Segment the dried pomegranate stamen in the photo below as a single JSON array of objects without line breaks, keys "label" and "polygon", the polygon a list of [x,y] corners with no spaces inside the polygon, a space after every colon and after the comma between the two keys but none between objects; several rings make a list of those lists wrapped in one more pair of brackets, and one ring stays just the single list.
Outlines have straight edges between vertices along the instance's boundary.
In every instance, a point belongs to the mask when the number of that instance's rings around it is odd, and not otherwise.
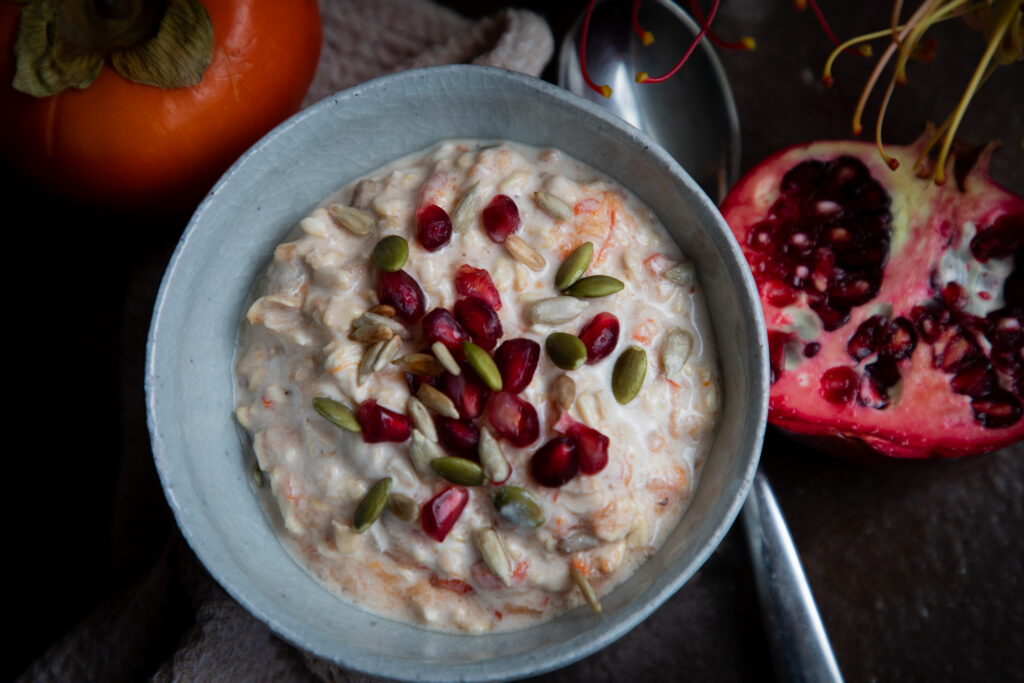
[{"label": "dried pomegranate stamen", "polygon": [[[795,0],[794,7],[797,11],[804,11],[809,5],[816,17],[818,22],[828,37],[834,45],[839,46],[840,42],[830,27],[818,5],[815,0]],[[870,46],[863,45],[856,50],[847,47],[837,48],[848,54],[869,57],[872,53]]]},{"label": "dried pomegranate stamen", "polygon": [[588,87],[606,98],[610,98],[612,91],[611,87],[606,84],[599,86],[593,81],[589,75],[587,68],[586,51],[586,46],[590,23],[596,0],[590,0],[584,17],[580,40],[579,51],[579,58],[581,73],[585,83]]},{"label": "dried pomegranate stamen", "polygon": [[641,40],[644,46],[650,46],[654,41],[654,35],[649,31],[645,30],[640,26],[639,19],[639,9],[641,0],[634,0],[631,15],[633,30]]},{"label": "dried pomegranate stamen", "polygon": [[677,63],[670,71],[663,75],[658,77],[650,77],[647,73],[642,71],[637,73],[635,79],[637,83],[649,83],[651,84],[663,82],[677,73],[689,58],[707,32],[713,20],[721,0],[714,0],[712,7],[708,15],[706,23],[702,25],[700,30],[684,54]]},{"label": "dried pomegranate stamen", "polygon": [[733,50],[744,50],[751,51],[756,49],[756,42],[754,38],[750,36],[745,36],[735,41],[726,41],[719,37],[710,27],[710,22],[706,22],[702,11],[695,0],[690,0],[690,7],[695,19],[698,24],[707,28],[707,36],[716,47]]}]

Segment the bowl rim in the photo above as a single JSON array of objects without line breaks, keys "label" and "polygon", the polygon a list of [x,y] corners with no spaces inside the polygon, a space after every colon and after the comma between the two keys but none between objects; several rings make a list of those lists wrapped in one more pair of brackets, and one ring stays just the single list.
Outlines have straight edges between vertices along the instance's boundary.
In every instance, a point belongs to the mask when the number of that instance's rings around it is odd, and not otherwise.
[{"label": "bowl rim", "polygon": [[[147,421],[155,463],[166,498],[182,534],[207,571],[231,597],[280,636],[301,649],[359,672],[408,680],[505,680],[539,674],[567,666],[607,646],[637,626],[683,586],[708,558],[732,526],[750,490],[760,455],[765,431],[768,403],[768,366],[766,332],[754,283],[739,247],[713,202],[679,164],[651,138],[602,108],[543,80],[500,68],[475,65],[442,65],[409,70],[379,77],[327,97],[289,118],[260,139],[229,168],[199,205],[183,233],[168,264],[156,298],[147,341],[145,383]],[[730,503],[705,544],[696,551],[692,562],[648,596],[642,605],[621,610],[603,627],[587,631],[587,639],[574,638],[571,647],[549,648],[535,656],[451,665],[424,664],[411,668],[407,660],[392,662],[350,651],[342,654],[324,651],[304,639],[258,604],[259,595],[225,575],[227,564],[201,542],[198,530],[186,524],[188,513],[170,483],[173,457],[165,446],[157,409],[156,382],[161,351],[162,315],[175,276],[188,243],[224,187],[229,184],[253,156],[260,155],[294,126],[378,89],[399,87],[403,82],[430,77],[458,76],[461,72],[481,72],[488,78],[507,79],[543,97],[596,118],[616,133],[630,138],[691,191],[695,212],[706,222],[715,222],[728,241],[732,258],[743,266],[737,288],[745,291],[744,303],[757,306],[752,321],[761,339],[753,364],[756,374],[750,378],[753,388],[763,388],[761,402],[743,401],[751,410],[746,419],[755,419],[747,462]]]}]

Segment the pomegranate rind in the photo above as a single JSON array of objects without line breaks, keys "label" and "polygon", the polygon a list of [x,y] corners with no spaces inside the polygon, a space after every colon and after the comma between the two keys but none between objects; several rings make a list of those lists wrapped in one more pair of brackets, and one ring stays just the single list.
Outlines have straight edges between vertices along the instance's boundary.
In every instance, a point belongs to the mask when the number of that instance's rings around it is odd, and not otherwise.
[{"label": "pomegranate rind", "polygon": [[[825,400],[820,392],[820,378],[829,368],[854,364],[862,374],[864,365],[878,358],[873,355],[859,362],[848,355],[845,345],[858,326],[877,311],[876,303],[892,305],[893,317],[908,314],[915,304],[936,297],[930,279],[948,243],[959,238],[961,227],[972,223],[983,231],[1002,215],[1024,214],[1024,200],[996,184],[986,175],[990,148],[981,154],[973,169],[955,183],[952,174],[944,186],[915,176],[912,171],[923,141],[905,147],[887,147],[887,152],[901,164],[895,173],[883,162],[872,143],[853,141],[825,141],[793,146],[770,156],[747,173],[725,199],[720,209],[750,264],[757,262],[749,237],[752,228],[765,219],[780,194],[780,182],[785,172],[810,159],[830,161],[846,155],[858,158],[889,193],[892,224],[889,258],[878,293],[870,303],[852,308],[849,320],[831,333],[822,333],[820,319],[806,304],[806,295],[798,291],[795,302],[787,302],[754,272],[769,336],[795,339],[803,343],[820,342],[820,350],[779,374],[770,389],[768,422],[790,432],[809,437],[833,437],[846,449],[854,442],[884,456],[896,458],[956,457],[992,451],[1024,439],[1024,418],[1005,428],[985,428],[973,416],[970,397],[953,392],[949,385],[954,376],[935,367],[934,348],[920,342],[908,358],[899,362],[901,377],[898,400],[881,410],[858,404],[856,400],[838,405]],[[807,333],[808,321],[815,322],[818,329]],[[890,267],[897,262],[898,274]]]}]

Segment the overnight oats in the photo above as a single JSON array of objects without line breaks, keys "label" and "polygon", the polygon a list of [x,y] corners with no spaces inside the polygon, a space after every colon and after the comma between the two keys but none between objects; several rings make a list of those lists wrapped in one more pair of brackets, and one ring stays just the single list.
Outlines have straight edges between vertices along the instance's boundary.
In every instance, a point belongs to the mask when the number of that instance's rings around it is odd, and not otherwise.
[{"label": "overnight oats", "polygon": [[237,420],[251,436],[255,480],[280,537],[300,563],[332,591],[368,610],[435,629],[474,632],[525,627],[585,602],[600,612],[600,598],[651,556],[678,522],[693,492],[713,437],[720,399],[713,338],[692,265],[648,209],[617,183],[556,150],[474,141],[449,141],[391,164],[336,193],[303,220],[290,240],[279,245],[242,324],[236,358]]}]

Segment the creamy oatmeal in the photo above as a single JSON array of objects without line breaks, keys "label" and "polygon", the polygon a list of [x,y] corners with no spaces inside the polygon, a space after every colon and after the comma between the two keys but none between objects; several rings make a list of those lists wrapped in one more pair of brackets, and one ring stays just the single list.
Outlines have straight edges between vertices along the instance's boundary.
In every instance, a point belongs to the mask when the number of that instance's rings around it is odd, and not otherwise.
[{"label": "creamy oatmeal", "polygon": [[391,164],[333,195],[301,222],[291,239],[279,246],[242,325],[236,362],[238,421],[251,435],[260,493],[285,545],[311,573],[342,597],[380,614],[438,629],[474,632],[523,627],[585,602],[600,610],[599,598],[628,576],[665,541],[690,499],[712,439],[719,401],[715,353],[706,311],[690,264],[648,209],[618,184],[556,150],[472,141],[449,141]]}]

